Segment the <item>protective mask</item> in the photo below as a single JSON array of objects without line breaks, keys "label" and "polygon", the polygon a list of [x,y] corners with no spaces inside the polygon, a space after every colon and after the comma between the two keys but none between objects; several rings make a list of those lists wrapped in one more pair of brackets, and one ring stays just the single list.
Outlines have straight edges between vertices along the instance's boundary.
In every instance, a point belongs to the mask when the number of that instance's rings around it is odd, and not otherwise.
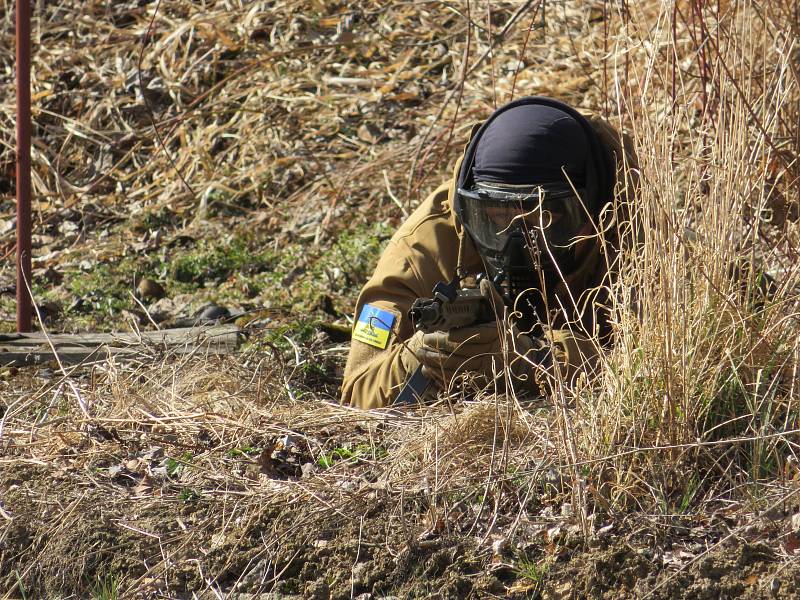
[{"label": "protective mask", "polygon": [[576,270],[574,246],[586,221],[585,212],[579,199],[571,188],[551,186],[501,186],[480,183],[470,190],[458,189],[458,211],[464,225],[473,239],[494,281],[505,286],[512,298],[529,289],[542,289],[542,283],[550,291],[563,277]]}]

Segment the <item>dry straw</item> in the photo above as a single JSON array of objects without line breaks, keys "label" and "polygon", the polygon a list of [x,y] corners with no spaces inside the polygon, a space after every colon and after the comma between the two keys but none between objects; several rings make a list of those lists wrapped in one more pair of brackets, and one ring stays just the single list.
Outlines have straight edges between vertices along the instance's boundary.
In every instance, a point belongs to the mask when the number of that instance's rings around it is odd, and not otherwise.
[{"label": "dry straw", "polygon": [[[284,355],[276,347],[231,358],[166,356],[155,348],[137,364],[107,361],[60,375],[3,382],[0,462],[7,484],[0,516],[8,525],[0,538],[9,542],[16,523],[29,523],[32,544],[0,556],[9,589],[82,590],[86,568],[100,573],[113,553],[90,532],[109,527],[121,553],[131,551],[125,590],[169,590],[195,546],[225,560],[192,559],[191,570],[208,593],[222,594],[219,580],[269,590],[287,569],[288,541],[380,511],[388,529],[417,544],[444,532],[515,540],[533,519],[578,524],[590,538],[601,519],[634,511],[649,515],[699,514],[723,508],[749,515],[797,493],[800,335],[798,248],[798,35],[790,2],[561,2],[501,3],[360,3],[345,12],[311,1],[249,3],[222,1],[153,3],[38,3],[34,87],[38,133],[34,162],[40,224],[77,207],[112,221],[168,209],[196,227],[222,207],[275,243],[289,235],[324,245],[343,222],[397,221],[447,172],[469,130],[469,124],[516,94],[545,94],[600,113],[630,134],[639,164],[624,176],[640,185],[623,213],[635,235],[621,256],[613,292],[616,345],[605,354],[599,376],[536,404],[491,395],[442,403],[418,412],[360,412],[337,406],[309,385],[302,365],[323,349],[303,346]],[[12,164],[12,108],[8,94],[0,107],[0,169]],[[198,499],[210,508],[188,525],[178,507]],[[118,239],[87,243],[101,259],[117,252]],[[11,47],[10,1],[0,2],[6,49]],[[33,503],[26,500],[28,477],[47,491]],[[64,391],[75,385],[88,407],[88,418]],[[147,571],[130,567],[146,555]],[[569,500],[569,510],[543,510]],[[164,142],[156,143],[151,117]],[[259,580],[247,579],[259,564]]]}]

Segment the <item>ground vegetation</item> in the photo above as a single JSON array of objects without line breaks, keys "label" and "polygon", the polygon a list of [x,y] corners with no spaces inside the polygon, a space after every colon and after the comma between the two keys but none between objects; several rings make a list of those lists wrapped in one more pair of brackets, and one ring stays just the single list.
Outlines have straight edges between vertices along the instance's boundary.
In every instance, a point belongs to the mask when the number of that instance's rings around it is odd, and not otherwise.
[{"label": "ground vegetation", "polygon": [[[39,326],[46,331],[133,330],[190,322],[217,306],[249,336],[237,355],[175,354],[147,345],[135,360],[94,360],[73,368],[55,363],[0,370],[0,593],[9,598],[627,598],[794,598],[800,588],[800,379],[799,243],[800,17],[792,1],[597,1],[321,2],[316,0],[84,1],[34,2],[34,270],[32,284]],[[474,123],[514,96],[545,94],[601,115],[629,133],[639,168],[624,175],[639,193],[619,198],[617,218],[634,232],[613,291],[616,345],[603,356],[600,376],[534,401],[484,390],[461,392],[418,410],[359,412],[336,404],[355,298],[394,229],[450,173]],[[0,327],[12,331],[14,207],[13,2],[0,0],[0,148]]]}]

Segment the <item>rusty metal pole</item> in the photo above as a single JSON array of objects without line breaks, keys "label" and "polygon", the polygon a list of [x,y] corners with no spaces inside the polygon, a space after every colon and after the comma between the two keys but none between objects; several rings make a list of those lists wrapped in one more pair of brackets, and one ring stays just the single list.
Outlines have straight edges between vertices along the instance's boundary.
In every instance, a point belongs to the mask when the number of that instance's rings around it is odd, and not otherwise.
[{"label": "rusty metal pole", "polygon": [[16,176],[17,196],[17,221],[16,225],[17,237],[17,281],[16,288],[17,310],[17,332],[30,332],[32,327],[32,300],[27,288],[31,285],[31,231],[32,227],[31,210],[31,104],[30,81],[31,53],[31,11],[30,0],[16,0],[16,82],[17,120],[16,124],[17,144]]}]

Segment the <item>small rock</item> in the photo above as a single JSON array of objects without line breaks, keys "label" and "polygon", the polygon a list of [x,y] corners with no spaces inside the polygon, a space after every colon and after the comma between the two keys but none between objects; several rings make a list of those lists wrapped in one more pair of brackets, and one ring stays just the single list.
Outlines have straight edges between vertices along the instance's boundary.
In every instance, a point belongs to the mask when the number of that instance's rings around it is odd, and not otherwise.
[{"label": "small rock", "polygon": [[147,460],[158,460],[164,456],[164,451],[163,447],[158,446],[154,446],[145,452],[141,454],[141,458]]},{"label": "small rock", "polygon": [[796,513],[798,514],[794,514],[791,518],[791,526],[793,531],[796,532],[800,532],[800,513]]},{"label": "small rock", "polygon": [[147,308],[150,316],[156,323],[160,323],[169,319],[170,319],[176,315],[179,309],[173,300],[165,297],[157,301]]},{"label": "small rock", "polygon": [[311,582],[306,589],[304,596],[310,600],[322,600],[330,598],[330,589],[328,583],[323,580]]},{"label": "small rock", "polygon": [[34,248],[46,248],[49,250],[50,245],[52,245],[55,240],[55,238],[49,235],[43,234],[33,234],[31,240]]},{"label": "small rock", "polygon": [[507,547],[507,539],[504,537],[498,537],[493,540],[492,545],[492,550],[494,555],[502,555],[506,551]]},{"label": "small rock", "polygon": [[301,465],[301,474],[302,478],[309,478],[313,476],[316,470],[314,463],[308,462]]},{"label": "small rock", "polygon": [[354,565],[352,569],[352,576],[355,582],[358,583],[362,582],[365,580],[369,566],[369,562],[361,562]]},{"label": "small rock", "polygon": [[566,534],[564,538],[564,546],[569,547],[574,547],[580,544],[584,539],[583,531],[579,525],[575,524],[576,525],[571,525],[566,528]]},{"label": "small rock", "polygon": [[165,297],[166,293],[162,285],[153,279],[143,278],[140,281],[137,287],[137,293],[139,297],[144,300],[158,300]]},{"label": "small rock", "polygon": [[230,317],[230,311],[226,308],[213,303],[211,303],[199,309],[195,314],[195,319],[199,322],[205,323],[218,321]]},{"label": "small rock", "polygon": [[614,526],[614,522],[610,524],[606,525],[599,528],[596,532],[596,536],[599,537],[603,537],[610,533]]},{"label": "small rock", "polygon": [[546,530],[546,539],[550,542],[552,542],[561,536],[562,532],[562,527],[558,524]]},{"label": "small rock", "polygon": [[358,485],[356,482],[348,480],[341,480],[334,485],[339,488],[345,492],[353,492],[358,489]]},{"label": "small rock", "polygon": [[373,124],[365,121],[357,130],[357,137],[368,144],[374,144],[380,139],[383,133],[382,129]]},{"label": "small rock", "polygon": [[77,224],[71,221],[65,220],[60,223],[58,227],[58,231],[64,236],[68,236],[76,232],[79,228]]},{"label": "small rock", "polygon": [[780,579],[776,577],[777,578],[773,578],[770,584],[770,590],[773,595],[777,595],[779,593],[781,586],[781,581]]}]

